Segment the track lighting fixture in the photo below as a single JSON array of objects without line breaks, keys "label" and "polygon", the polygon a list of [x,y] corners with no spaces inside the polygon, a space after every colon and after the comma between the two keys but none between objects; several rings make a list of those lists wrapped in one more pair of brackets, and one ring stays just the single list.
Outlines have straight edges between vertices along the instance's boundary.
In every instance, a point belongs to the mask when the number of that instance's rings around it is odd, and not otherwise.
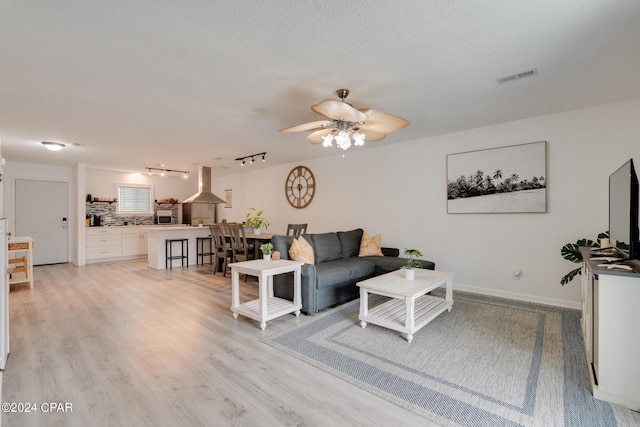
[{"label": "track lighting fixture", "polygon": [[148,175],[152,175],[152,171],[160,171],[160,176],[165,176],[166,173],[173,172],[181,173],[184,179],[188,178],[189,171],[175,170],[163,168],[149,167],[147,167],[148,171]]},{"label": "track lighting fixture", "polygon": [[246,164],[246,160],[249,159],[249,164],[253,164],[256,160],[256,157],[262,157],[262,162],[266,161],[266,156],[267,152],[261,152],[263,153],[258,153],[246,156],[236,158],[235,161],[240,161],[240,165],[243,166]]}]

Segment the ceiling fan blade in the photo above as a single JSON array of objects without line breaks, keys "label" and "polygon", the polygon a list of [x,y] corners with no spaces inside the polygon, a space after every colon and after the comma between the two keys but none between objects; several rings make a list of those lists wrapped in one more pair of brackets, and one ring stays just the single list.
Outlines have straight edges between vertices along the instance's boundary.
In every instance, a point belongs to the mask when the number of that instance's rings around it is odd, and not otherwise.
[{"label": "ceiling fan blade", "polygon": [[362,126],[360,126],[360,130],[365,136],[365,141],[368,142],[376,142],[381,140],[385,138],[386,134],[369,130],[365,130]]},{"label": "ceiling fan blade", "polygon": [[299,132],[313,130],[322,129],[330,125],[333,121],[324,120],[320,121],[315,121],[301,124],[297,125],[287,128],[279,130],[279,132],[285,133],[290,132]]},{"label": "ceiling fan blade", "polygon": [[324,129],[318,130],[307,135],[307,137],[306,137],[308,141],[314,144],[319,144],[323,142],[323,141],[322,137],[331,133],[337,129],[333,128],[326,128],[328,129]]},{"label": "ceiling fan blade", "polygon": [[326,100],[312,106],[311,109],[315,112],[335,120],[340,120],[354,122],[362,122],[367,121],[368,117],[365,113],[359,111],[350,105],[340,101],[330,100]]},{"label": "ceiling fan blade", "polygon": [[363,131],[372,131],[387,134],[396,131],[409,125],[409,121],[401,117],[380,111],[371,109],[360,109],[359,111],[367,115],[368,117],[365,124],[360,126]]}]

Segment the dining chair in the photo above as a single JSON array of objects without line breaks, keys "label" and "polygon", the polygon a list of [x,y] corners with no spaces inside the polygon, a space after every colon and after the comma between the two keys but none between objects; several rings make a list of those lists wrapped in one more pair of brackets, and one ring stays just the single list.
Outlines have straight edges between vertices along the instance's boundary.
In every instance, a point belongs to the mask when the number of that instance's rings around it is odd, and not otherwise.
[{"label": "dining chair", "polygon": [[233,253],[231,245],[225,236],[226,232],[225,226],[220,223],[210,224],[210,229],[212,237],[212,243],[213,247],[212,252],[214,252],[214,273],[215,275],[219,268],[219,263],[222,258],[223,261],[223,276],[226,276],[226,272],[230,260],[232,263]]},{"label": "dining chair", "polygon": [[297,238],[301,235],[306,233],[307,228],[308,224],[304,223],[305,224],[288,224],[287,229],[287,236],[291,235],[295,238]]},{"label": "dining chair", "polygon": [[248,261],[250,258],[251,251],[247,242],[246,236],[243,225],[238,223],[227,224],[228,233],[231,238],[232,256],[233,262]]},{"label": "dining chair", "polygon": [[[228,233],[231,239],[231,246],[232,262],[241,262],[255,258],[251,256],[254,252],[250,250],[246,237],[243,224],[237,223],[228,223],[227,226]],[[245,274],[245,283],[247,280],[248,275]]]}]

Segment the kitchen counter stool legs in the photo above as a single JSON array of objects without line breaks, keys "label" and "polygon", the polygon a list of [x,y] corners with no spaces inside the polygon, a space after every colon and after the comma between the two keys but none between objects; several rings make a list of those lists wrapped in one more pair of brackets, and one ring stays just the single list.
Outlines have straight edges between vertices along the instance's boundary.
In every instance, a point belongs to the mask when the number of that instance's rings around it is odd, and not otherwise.
[{"label": "kitchen counter stool legs", "polygon": [[200,261],[202,261],[201,264],[204,265],[204,258],[208,256],[209,258],[209,263],[213,263],[213,256],[215,253],[213,248],[213,244],[212,237],[211,236],[207,237],[196,237],[197,253],[197,259],[196,264],[200,264]]},{"label": "kitchen counter stool legs", "polygon": [[[165,269],[172,269],[173,260],[177,259],[181,259],[181,265],[184,266],[186,262],[188,268],[188,238],[182,238],[180,239],[165,239],[165,251],[166,255],[165,264]],[[180,243],[180,255],[173,255],[173,243]]]}]

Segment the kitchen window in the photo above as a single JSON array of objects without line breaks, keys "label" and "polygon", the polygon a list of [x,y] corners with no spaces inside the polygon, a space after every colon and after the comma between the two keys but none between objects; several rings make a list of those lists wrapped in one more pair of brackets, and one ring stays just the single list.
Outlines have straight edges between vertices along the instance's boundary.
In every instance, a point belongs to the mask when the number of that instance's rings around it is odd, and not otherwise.
[{"label": "kitchen window", "polygon": [[117,207],[117,213],[121,215],[129,215],[134,214],[145,215],[143,214],[153,215],[153,187],[149,185],[123,184],[118,184],[117,187],[118,200]]}]

